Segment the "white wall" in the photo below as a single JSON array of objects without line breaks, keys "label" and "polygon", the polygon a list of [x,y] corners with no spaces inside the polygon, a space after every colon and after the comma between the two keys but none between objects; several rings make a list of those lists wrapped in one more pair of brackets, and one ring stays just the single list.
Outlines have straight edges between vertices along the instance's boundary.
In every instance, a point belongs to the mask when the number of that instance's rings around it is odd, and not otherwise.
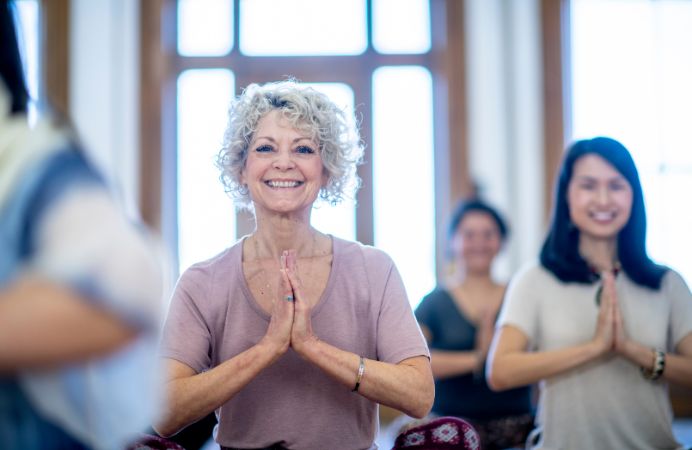
[{"label": "white wall", "polygon": [[541,67],[539,5],[538,0],[466,0],[465,21],[467,42],[469,142],[471,175],[478,183],[485,198],[499,208],[508,219],[511,231],[509,244],[495,269],[498,277],[506,280],[521,264],[537,255],[543,236],[543,168]]},{"label": "white wall", "polygon": [[138,209],[139,175],[139,136],[138,132],[139,112],[139,69],[138,0],[71,0],[71,11],[70,112],[80,136],[93,159],[114,185],[128,213],[136,217]]}]

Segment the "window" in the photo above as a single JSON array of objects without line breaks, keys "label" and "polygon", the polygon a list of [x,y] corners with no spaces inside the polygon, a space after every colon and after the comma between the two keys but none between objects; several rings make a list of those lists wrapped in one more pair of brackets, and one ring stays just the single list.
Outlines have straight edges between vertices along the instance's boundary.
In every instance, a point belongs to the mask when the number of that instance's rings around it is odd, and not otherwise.
[{"label": "window", "polygon": [[[344,198],[340,204],[332,206],[318,199],[313,209],[311,220],[314,227],[320,230],[329,230],[330,233],[341,238],[349,240],[355,240],[356,236],[355,203],[354,199]],[[347,111],[354,112],[354,93],[350,86],[342,83],[309,83],[310,86],[324,93],[338,105]]]},{"label": "window", "polygon": [[309,0],[240,0],[240,49],[243,54],[253,56],[304,55],[308,56],[325,55],[359,55],[367,49],[366,23],[366,2],[362,0],[341,1]]},{"label": "window", "polygon": [[[430,9],[427,0],[374,0],[373,5],[373,17],[376,25],[373,30],[373,46],[379,52],[385,54],[410,53],[427,53],[431,47],[430,19],[429,15]],[[396,20],[391,19],[396,16]]]},{"label": "window", "polygon": [[[161,150],[161,228],[177,254],[180,271],[223,250],[254,229],[253,219],[243,212],[235,212],[231,200],[225,197],[213,160],[222,140],[228,101],[250,83],[261,83],[294,77],[326,93],[338,103],[355,111],[366,147],[365,162],[358,172],[364,183],[355,200],[335,207],[318,201],[313,211],[312,224],[324,232],[380,247],[393,257],[405,282],[413,306],[435,285],[435,243],[436,217],[435,168],[436,142],[447,140],[436,137],[432,111],[440,112],[436,95],[447,99],[435,78],[441,61],[434,59],[432,17],[445,17],[427,0],[358,0],[346,2],[327,0],[179,0],[173,12],[143,5],[143,21],[154,27],[162,24],[160,32],[164,43],[173,42],[172,53],[160,52],[147,35],[153,28],[145,25],[144,52],[166,61],[151,63],[154,70],[162,65],[168,70],[159,81],[144,80],[144,106],[149,99],[160,106],[162,126],[160,139],[144,127],[143,145],[159,142]],[[152,201],[145,197],[143,215],[156,223],[158,213],[146,211]],[[162,97],[149,95],[147,86],[158,87]],[[144,155],[143,168],[157,166]],[[171,31],[166,23],[177,25]],[[154,59],[144,57],[145,65]],[[172,101],[176,108],[165,107]]]},{"label": "window", "polygon": [[179,54],[183,56],[221,56],[229,53],[233,45],[233,34],[228,31],[232,29],[233,17],[232,3],[227,0],[178,0],[178,21],[177,26],[178,34],[177,49]]},{"label": "window", "polygon": [[180,73],[177,84],[178,149],[177,168],[178,227],[179,233],[178,256],[180,267],[187,267],[194,263],[211,257],[220,251],[228,240],[227,236],[235,232],[235,216],[232,202],[221,187],[215,164],[215,156],[219,148],[225,125],[226,111],[234,92],[234,78],[232,72],[226,69],[191,69]]},{"label": "window", "polygon": [[434,267],[435,257],[434,204],[434,193],[432,111],[432,79],[428,70],[418,66],[389,66],[376,69],[373,76],[373,107],[374,111],[373,146],[377,151],[373,154],[374,192],[375,244],[387,250],[396,262],[413,300],[420,300],[435,283],[434,271],[420,269]]},{"label": "window", "polygon": [[572,37],[572,93],[573,139],[605,134],[620,140],[632,153],[639,170],[646,202],[648,225],[648,249],[652,258],[681,272],[688,282],[692,283],[692,261],[683,249],[692,248],[692,211],[686,207],[692,186],[692,137],[687,130],[692,119],[692,55],[689,45],[692,40],[692,3],[661,0],[572,0],[571,21]]}]

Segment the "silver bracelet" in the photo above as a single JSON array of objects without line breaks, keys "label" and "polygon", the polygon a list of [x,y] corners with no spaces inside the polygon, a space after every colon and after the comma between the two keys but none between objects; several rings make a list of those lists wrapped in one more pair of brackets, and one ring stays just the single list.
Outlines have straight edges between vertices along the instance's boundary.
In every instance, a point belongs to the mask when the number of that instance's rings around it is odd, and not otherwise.
[{"label": "silver bracelet", "polygon": [[363,356],[360,356],[359,368],[358,369],[356,381],[355,386],[352,390],[352,392],[357,392],[359,388],[363,375],[365,371],[365,367],[364,360]]},{"label": "silver bracelet", "polygon": [[653,368],[650,370],[643,367],[640,368],[641,373],[644,378],[651,380],[656,380],[661,377],[664,371],[665,367],[665,354],[662,350],[654,349],[654,357]]}]

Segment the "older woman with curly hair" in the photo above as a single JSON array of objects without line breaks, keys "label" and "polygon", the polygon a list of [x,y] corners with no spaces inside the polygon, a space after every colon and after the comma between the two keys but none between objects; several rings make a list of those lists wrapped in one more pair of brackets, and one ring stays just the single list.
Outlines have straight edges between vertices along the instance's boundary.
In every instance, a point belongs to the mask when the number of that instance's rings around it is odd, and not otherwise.
[{"label": "older woman with curly hair", "polygon": [[310,225],[311,210],[318,196],[334,204],[358,188],[356,169],[362,158],[363,147],[349,117],[323,94],[293,81],[248,86],[231,107],[229,124],[218,160],[224,185],[240,205],[254,212],[256,227],[253,233],[212,259],[192,266],[181,276],[174,294],[164,332],[162,351],[167,363],[169,403],[156,430],[167,437],[215,410],[219,423],[215,438],[222,448],[321,449],[372,449],[378,425],[378,404],[388,405],[414,417],[424,417],[431,409],[434,393],[428,350],[410,307],[400,275],[389,256],[374,248],[323,234]]}]

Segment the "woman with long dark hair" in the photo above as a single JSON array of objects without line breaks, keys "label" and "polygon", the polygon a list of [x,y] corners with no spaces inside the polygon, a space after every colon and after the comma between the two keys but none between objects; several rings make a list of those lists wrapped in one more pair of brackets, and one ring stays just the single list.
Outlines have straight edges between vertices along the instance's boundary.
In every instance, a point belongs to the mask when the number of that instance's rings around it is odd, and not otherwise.
[{"label": "woman with long dark hair", "polygon": [[566,153],[558,180],[551,226],[540,255],[540,264],[531,264],[513,278],[500,315],[488,365],[490,386],[499,390],[541,381],[540,399],[534,448],[645,449],[681,448],[672,433],[672,411],[666,388],[669,382],[692,387],[692,296],[682,277],[673,270],[655,263],[648,257],[645,246],[646,218],[642,190],[636,167],[627,149],[617,141],[606,137],[576,141]]}]

